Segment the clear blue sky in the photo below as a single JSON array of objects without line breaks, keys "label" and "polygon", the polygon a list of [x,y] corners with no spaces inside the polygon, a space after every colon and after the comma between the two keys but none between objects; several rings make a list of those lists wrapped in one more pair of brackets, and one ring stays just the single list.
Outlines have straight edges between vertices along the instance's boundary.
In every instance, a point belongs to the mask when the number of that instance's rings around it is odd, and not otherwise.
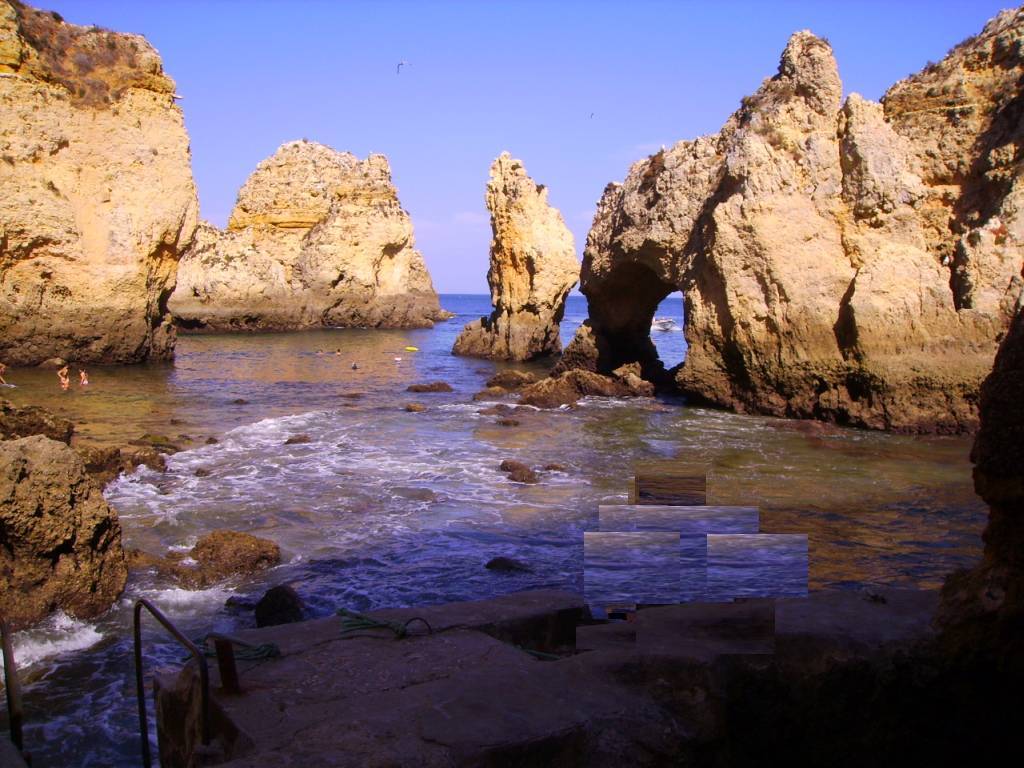
[{"label": "clear blue sky", "polygon": [[[741,100],[774,72],[790,33],[806,28],[832,41],[846,90],[877,100],[890,84],[938,59],[1007,4],[997,0],[862,2],[530,2],[362,2],[226,0],[51,0],[42,6],[58,11],[69,21],[144,34],[158,49],[182,96],[203,218],[224,226],[238,189],[257,163],[288,139],[309,138],[361,156],[377,151],[389,156],[402,203],[412,215],[417,241],[440,292],[485,293],[489,228],[483,195],[490,162],[504,149],[522,159],[534,180],[549,185],[550,197],[574,233],[580,254],[596,203],[606,183],[624,178],[630,163],[678,140],[716,131]],[[411,62],[396,75],[399,60]]]}]

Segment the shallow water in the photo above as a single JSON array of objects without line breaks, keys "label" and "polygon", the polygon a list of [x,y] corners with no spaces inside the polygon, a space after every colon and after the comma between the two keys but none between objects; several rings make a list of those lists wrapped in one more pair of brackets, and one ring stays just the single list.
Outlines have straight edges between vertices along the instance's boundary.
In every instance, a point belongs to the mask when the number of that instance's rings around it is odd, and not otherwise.
[{"label": "shallow water", "polygon": [[[18,655],[27,662],[26,739],[38,768],[68,765],[137,765],[138,745],[130,646],[130,604],[138,596],[149,596],[192,636],[248,625],[251,615],[233,613],[223,605],[229,595],[257,596],[271,584],[291,582],[318,616],[342,606],[360,609],[483,597],[532,587],[559,586],[582,591],[583,531],[598,531],[598,504],[624,502],[632,469],[639,461],[713,466],[708,493],[716,503],[760,506],[762,532],[808,534],[810,589],[886,584],[937,587],[945,573],[978,557],[985,510],[972,491],[967,439],[895,436],[687,407],[678,402],[589,400],[579,408],[551,411],[517,408],[518,427],[501,426],[470,399],[497,366],[485,361],[452,357],[448,352],[462,324],[487,311],[487,297],[443,297],[443,304],[461,315],[430,330],[392,331],[327,330],[299,334],[182,336],[174,364],[90,369],[91,386],[60,393],[53,371],[11,370],[6,378],[19,386],[2,394],[17,403],[41,403],[74,419],[85,438],[122,443],[148,432],[166,434],[188,448],[170,458],[167,475],[143,469],[110,485],[105,495],[122,517],[126,545],[156,552],[189,545],[216,527],[246,530],[279,542],[286,562],[259,577],[196,593],[175,589],[147,574],[133,576],[121,604],[97,622],[81,623],[62,618],[17,639]],[[539,485],[512,484],[497,467],[504,458],[565,467],[543,473]],[[148,667],[178,665],[182,652],[147,631]],[[497,554],[527,561],[533,573],[499,574],[482,568]],[[664,357],[677,363],[685,351],[681,332],[653,334]],[[440,379],[451,383],[454,393],[409,394],[407,384]],[[563,328],[566,341],[586,314],[582,299],[571,298]],[[682,317],[678,298],[657,313]],[[423,413],[407,413],[402,406],[411,401],[428,406]],[[285,446],[288,436],[308,434],[311,442]]]}]

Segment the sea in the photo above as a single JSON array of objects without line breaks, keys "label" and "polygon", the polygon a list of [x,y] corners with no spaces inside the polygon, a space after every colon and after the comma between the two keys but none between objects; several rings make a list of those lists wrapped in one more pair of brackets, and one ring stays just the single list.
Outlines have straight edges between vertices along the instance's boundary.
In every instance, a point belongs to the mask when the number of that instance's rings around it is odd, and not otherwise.
[{"label": "sea", "polygon": [[[341,607],[359,610],[482,598],[532,588],[584,589],[584,533],[598,531],[598,505],[624,503],[636,465],[712,466],[708,489],[716,503],[759,506],[761,532],[807,535],[807,588],[865,590],[877,584],[936,589],[947,573],[979,557],[986,509],[972,491],[969,438],[901,436],[689,406],[683,399],[586,399],[576,407],[547,411],[515,407],[516,426],[503,425],[472,398],[496,370],[511,367],[543,373],[551,362],[511,366],[449,354],[463,324],[490,312],[488,296],[444,295],[441,303],[457,317],[421,330],[328,330],[265,334],[181,335],[174,362],[89,369],[91,384],[62,393],[52,370],[8,369],[3,396],[19,404],[39,404],[74,419],[83,439],[122,444],[146,434],[163,434],[181,446],[163,474],[142,468],[109,484],[104,495],[122,519],[125,546],[157,553],[188,550],[201,535],[218,528],[241,530],[276,541],[283,551],[281,566],[200,591],[183,590],[149,573],[133,573],[122,599],[100,619],[86,622],[59,614],[14,640],[24,682],[26,742],[36,766],[138,766],[140,749],[132,658],[131,605],[142,596],[153,601],[191,638],[253,625],[252,613],[227,604],[230,597],[253,601],[272,585],[290,583],[304,599],[309,616],[328,616]],[[663,361],[671,367],[685,359],[681,298],[667,298],[655,315],[677,320],[673,330],[651,332]],[[183,653],[149,622],[144,633],[146,669],[180,667]],[[507,458],[541,468],[537,485],[513,483],[498,467]],[[565,344],[586,316],[585,299],[571,296],[561,328]],[[499,573],[483,567],[498,555],[528,564],[527,572]],[[409,384],[434,381],[450,383],[451,393],[409,393]],[[308,442],[285,444],[295,435],[308,435]],[[407,403],[423,404],[423,412],[407,412]]]}]

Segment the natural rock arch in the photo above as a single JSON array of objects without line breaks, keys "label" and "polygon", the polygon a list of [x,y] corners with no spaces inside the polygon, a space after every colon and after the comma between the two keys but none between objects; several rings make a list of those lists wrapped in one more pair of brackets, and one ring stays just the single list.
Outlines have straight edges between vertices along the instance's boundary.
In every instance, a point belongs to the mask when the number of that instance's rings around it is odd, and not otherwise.
[{"label": "natural rock arch", "polygon": [[732,115],[718,134],[679,143],[633,165],[624,182],[606,187],[587,240],[580,283],[592,317],[565,351],[559,370],[581,367],[607,374],[625,362],[641,361],[650,381],[659,375],[647,333],[654,298],[678,289],[684,294],[687,359],[674,373],[675,384],[687,396],[738,410],[905,431],[964,432],[976,428],[978,392],[1023,286],[1024,228],[1019,146],[1024,145],[1024,127],[1006,116],[1017,113],[1024,81],[1024,10],[1000,13],[980,34],[954,49],[942,62],[891,88],[882,105],[853,94],[845,100],[831,46],[807,31],[793,34],[772,77]]}]

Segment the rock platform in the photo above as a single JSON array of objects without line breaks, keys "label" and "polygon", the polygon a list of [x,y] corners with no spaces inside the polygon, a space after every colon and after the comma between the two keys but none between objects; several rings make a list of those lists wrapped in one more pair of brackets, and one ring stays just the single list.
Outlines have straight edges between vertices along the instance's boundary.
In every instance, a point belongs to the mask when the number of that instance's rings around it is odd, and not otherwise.
[{"label": "rock platform", "polygon": [[821,592],[806,598],[641,608],[631,621],[592,623],[580,596],[562,591],[530,591],[482,601],[373,612],[373,618],[402,623],[416,616],[427,620],[433,633],[418,621],[409,625],[410,635],[398,640],[388,629],[343,634],[338,616],[238,633],[238,638],[253,644],[275,643],[281,658],[238,663],[241,694],[223,692],[215,663],[210,661],[213,743],[200,746],[198,676],[192,664],[178,674],[160,674],[155,682],[161,765],[300,766],[665,765],[674,762],[722,736],[728,683],[738,666],[757,672],[798,656],[809,671],[826,667],[838,660],[867,659],[893,646],[906,647],[928,638],[938,593],[906,590],[881,590],[877,593]]}]

